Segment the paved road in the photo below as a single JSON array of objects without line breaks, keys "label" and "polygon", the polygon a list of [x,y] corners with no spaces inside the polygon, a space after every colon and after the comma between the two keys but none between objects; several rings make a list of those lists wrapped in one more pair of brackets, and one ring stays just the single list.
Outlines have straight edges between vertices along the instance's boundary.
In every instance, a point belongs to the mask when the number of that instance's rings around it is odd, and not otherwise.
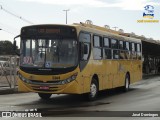
[{"label": "paved road", "polygon": [[[0,98],[0,111],[7,111],[12,110],[23,111],[27,109],[29,110],[33,109],[37,109],[37,113],[38,112],[42,113],[43,116],[47,116],[47,120],[49,119],[53,119],[53,118],[50,117],[57,116],[70,116],[66,118],[65,119],[74,119],[71,116],[84,116],[88,116],[88,113],[91,116],[95,116],[96,114],[101,116],[100,112],[101,114],[102,112],[102,116],[109,114],[114,114],[123,116],[125,116],[131,113],[127,111],[131,111],[132,114],[134,110],[135,111],[160,111],[160,77],[151,77],[153,78],[146,79],[139,82],[131,86],[131,88],[129,92],[125,93],[120,92],[116,90],[107,91],[100,93],[98,100],[97,100],[93,102],[85,102],[82,96],[74,95],[52,95],[52,98],[48,101],[44,101],[39,98],[37,94],[33,93],[23,93],[19,94],[1,95]],[[153,120],[151,119],[156,120],[160,119],[160,117],[159,118],[148,117],[142,118],[136,117],[126,117],[122,118],[122,117],[117,119],[121,120],[119,119],[125,120],[129,119],[134,120],[138,119]],[[93,118],[89,117],[91,118],[83,118],[84,120],[93,119],[97,120],[96,116]],[[110,113],[110,111],[125,111],[127,112],[118,112]],[[154,112],[152,113],[156,114],[160,115],[160,112]],[[109,118],[107,117],[107,120],[112,119],[116,119],[112,117]],[[58,117],[54,119],[63,119],[63,118]],[[17,120],[22,118],[11,118]],[[76,120],[81,119],[81,117],[80,117]],[[101,119],[106,119],[101,117]],[[103,111],[108,111],[106,112]],[[39,119],[38,117],[37,120]]]}]

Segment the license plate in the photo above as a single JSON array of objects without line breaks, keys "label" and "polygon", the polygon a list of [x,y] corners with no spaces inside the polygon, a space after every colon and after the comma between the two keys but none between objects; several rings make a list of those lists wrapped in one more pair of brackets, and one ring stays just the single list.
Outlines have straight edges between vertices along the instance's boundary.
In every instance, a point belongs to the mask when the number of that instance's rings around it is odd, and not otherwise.
[{"label": "license plate", "polygon": [[47,90],[49,90],[49,87],[47,86],[40,86],[40,89]]}]

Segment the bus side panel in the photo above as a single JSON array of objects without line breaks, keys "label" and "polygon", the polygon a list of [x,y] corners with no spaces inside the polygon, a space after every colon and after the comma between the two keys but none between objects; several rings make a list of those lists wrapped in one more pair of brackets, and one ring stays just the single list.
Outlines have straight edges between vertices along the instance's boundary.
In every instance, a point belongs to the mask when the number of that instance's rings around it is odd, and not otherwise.
[{"label": "bus side panel", "polygon": [[119,63],[118,71],[119,73],[119,87],[124,86],[125,82],[125,76],[127,72],[128,72],[130,68],[130,63],[129,65],[128,61],[124,60],[120,60]]},{"label": "bus side panel", "polygon": [[111,77],[110,77],[112,80],[112,88],[115,88],[119,86],[119,81],[118,68],[119,62],[117,60],[113,60],[112,62],[111,60],[111,65],[108,69],[111,71],[111,75],[110,73]]},{"label": "bus side panel", "polygon": [[138,81],[142,79],[142,68],[141,61],[137,60],[134,61],[133,59],[132,64],[132,70],[131,75],[132,77],[130,82],[133,83]]},{"label": "bus side panel", "polygon": [[103,89],[111,89],[112,87],[112,79],[110,78],[111,72],[112,71],[108,68],[111,68],[111,61],[110,60],[107,60],[103,61],[104,63],[102,71],[104,71],[104,73],[103,77],[104,75],[103,80]]}]

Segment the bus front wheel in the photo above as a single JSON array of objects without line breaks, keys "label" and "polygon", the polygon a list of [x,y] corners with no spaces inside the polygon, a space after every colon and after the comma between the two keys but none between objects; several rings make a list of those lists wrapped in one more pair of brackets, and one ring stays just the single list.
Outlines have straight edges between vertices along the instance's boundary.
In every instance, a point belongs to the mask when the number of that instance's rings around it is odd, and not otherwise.
[{"label": "bus front wheel", "polygon": [[93,78],[90,85],[90,92],[88,94],[88,100],[91,101],[95,100],[98,94],[98,84],[97,80]]},{"label": "bus front wheel", "polygon": [[44,100],[46,100],[50,98],[52,94],[46,93],[38,93],[39,97]]}]

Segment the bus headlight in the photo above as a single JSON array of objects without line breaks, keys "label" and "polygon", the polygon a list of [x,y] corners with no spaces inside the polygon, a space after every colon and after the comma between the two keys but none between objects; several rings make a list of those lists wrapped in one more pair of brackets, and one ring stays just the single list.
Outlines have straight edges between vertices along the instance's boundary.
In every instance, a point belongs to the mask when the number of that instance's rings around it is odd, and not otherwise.
[{"label": "bus headlight", "polygon": [[26,83],[30,83],[30,80],[29,80],[21,75],[22,74],[18,73],[19,78],[24,82]]},{"label": "bus headlight", "polygon": [[[77,73],[74,74],[68,78],[63,80],[55,81],[53,82],[55,83],[43,83],[43,80],[41,84],[55,85],[63,85],[71,82],[76,79],[77,75]],[[24,77],[19,73],[18,74],[19,78],[24,82],[30,84],[35,84],[35,83]]]},{"label": "bus headlight", "polygon": [[74,74],[68,78],[64,80],[61,81],[61,84],[66,84],[71,82],[76,79],[77,75],[77,73]]}]

